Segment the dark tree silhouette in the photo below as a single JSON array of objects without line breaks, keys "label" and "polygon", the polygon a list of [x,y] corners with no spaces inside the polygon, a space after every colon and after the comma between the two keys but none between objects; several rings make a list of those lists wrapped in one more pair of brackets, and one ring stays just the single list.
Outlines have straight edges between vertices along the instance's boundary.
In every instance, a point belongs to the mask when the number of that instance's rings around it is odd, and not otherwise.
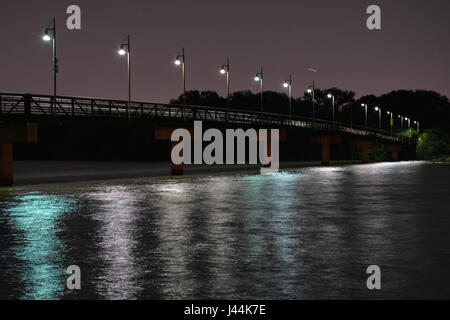
[{"label": "dark tree silhouette", "polygon": [[[203,106],[218,107],[226,107],[226,100],[218,95],[217,92],[211,91],[204,91],[200,92],[196,90],[186,91],[186,104],[191,105]],[[183,104],[183,95],[180,95],[178,98],[170,101],[171,104]]]},{"label": "dark tree silhouette", "polygon": [[[382,109],[382,129],[390,130],[390,116],[387,111],[394,112],[395,132],[401,128],[398,114],[411,119],[419,121],[421,129],[436,127],[450,129],[450,104],[448,98],[433,91],[419,90],[397,90],[380,96],[366,95],[355,100],[355,93],[337,88],[321,89],[315,88],[315,116],[321,119],[332,120],[332,100],[327,97],[329,93],[335,96],[335,115],[336,121],[349,124],[364,125],[365,117],[363,103],[368,105],[368,125],[372,127],[378,127],[378,112],[373,109],[379,105]],[[233,109],[260,111],[260,93],[253,93],[249,90],[233,92],[229,99],[221,97],[214,91],[201,91],[194,90],[186,92],[186,104],[215,107],[226,107]],[[289,99],[286,94],[272,91],[264,91],[263,96],[263,104],[265,113],[289,114]],[[292,97],[292,112],[293,116],[312,117],[312,95],[305,92],[303,96],[296,98]],[[184,95],[180,95],[177,99],[171,100],[171,104],[182,104]]]}]

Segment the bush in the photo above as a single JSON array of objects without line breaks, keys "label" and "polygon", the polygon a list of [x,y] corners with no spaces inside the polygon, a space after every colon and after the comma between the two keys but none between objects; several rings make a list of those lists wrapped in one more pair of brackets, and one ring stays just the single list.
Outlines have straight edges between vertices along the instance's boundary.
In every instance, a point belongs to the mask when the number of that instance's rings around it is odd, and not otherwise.
[{"label": "bush", "polygon": [[450,157],[450,138],[447,133],[440,129],[430,129],[425,131],[419,135],[419,138],[416,151],[418,159],[425,160],[448,160]]},{"label": "bush", "polygon": [[417,137],[417,135],[418,135],[416,130],[412,128],[410,128],[398,133],[397,134],[398,137],[403,137],[410,138]]}]

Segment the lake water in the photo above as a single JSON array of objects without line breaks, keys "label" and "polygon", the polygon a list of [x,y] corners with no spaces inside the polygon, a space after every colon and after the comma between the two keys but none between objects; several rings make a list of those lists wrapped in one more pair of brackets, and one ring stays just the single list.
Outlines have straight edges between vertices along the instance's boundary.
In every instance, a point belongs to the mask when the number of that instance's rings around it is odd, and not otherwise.
[{"label": "lake water", "polygon": [[[0,190],[0,298],[5,299],[195,299],[204,298],[227,299],[432,298],[450,298],[450,166],[417,162],[403,162],[333,167],[302,168],[265,176],[246,174],[157,178],[5,188]],[[81,269],[81,291],[71,291],[66,288],[66,267],[77,264]],[[381,269],[382,291],[368,291],[366,268],[377,264]]]}]

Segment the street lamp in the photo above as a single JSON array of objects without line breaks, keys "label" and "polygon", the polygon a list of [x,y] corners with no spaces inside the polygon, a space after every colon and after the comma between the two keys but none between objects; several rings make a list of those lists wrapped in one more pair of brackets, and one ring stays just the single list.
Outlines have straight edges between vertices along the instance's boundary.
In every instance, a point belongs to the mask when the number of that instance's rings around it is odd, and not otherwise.
[{"label": "street lamp", "polygon": [[313,73],[313,79],[312,86],[309,86],[309,89],[312,90],[307,92],[311,94],[312,94],[312,106],[313,126],[315,123],[315,79],[315,74],[319,73],[318,72],[318,70],[314,68],[309,67],[308,69],[307,67],[307,71]]},{"label": "street lamp", "polygon": [[186,104],[186,80],[185,73],[186,75],[185,62],[185,50],[186,49],[182,48],[182,53],[179,55],[177,55],[174,62],[176,66],[180,66],[180,64],[182,68],[182,72],[183,90],[183,104]]},{"label": "street lamp", "polygon": [[387,114],[390,115],[390,127],[391,137],[393,134],[393,124],[394,126],[393,112],[387,111]]},{"label": "street lamp", "polygon": [[289,75],[289,79],[287,80],[283,83],[283,87],[288,89],[289,95],[289,116],[291,119],[292,115],[292,77],[293,76]]},{"label": "street lamp", "polygon": [[[122,43],[118,52],[122,56],[126,54],[127,56],[128,77],[128,102],[131,102],[131,72],[130,53],[130,37],[128,34],[127,38],[127,42],[126,43]],[[126,51],[125,49],[126,47]]]},{"label": "street lamp", "polygon": [[379,128],[381,131],[381,107],[378,107],[378,106],[374,108],[376,112],[377,110],[378,112],[379,124]]},{"label": "street lamp", "polygon": [[401,131],[403,131],[403,127],[404,117],[402,115],[398,115],[399,120],[400,118],[401,126]]},{"label": "street lamp", "polygon": [[52,52],[53,68],[54,82],[53,98],[52,109],[52,114],[53,112],[53,103],[56,103],[56,92],[57,84],[56,86],[57,81],[58,65],[58,60],[56,54],[56,22],[55,18],[53,18],[52,23],[52,27],[49,27],[45,29],[42,39],[47,42],[53,40],[52,43]]},{"label": "street lamp", "polygon": [[313,81],[312,85],[309,86],[307,90],[307,93],[311,94],[312,98],[312,109],[313,125],[315,121],[315,82]]},{"label": "street lamp", "polygon": [[365,107],[365,126],[367,129],[367,111],[368,105],[366,104],[361,104],[362,107]]},{"label": "street lamp", "polygon": [[405,116],[405,119],[408,123],[408,129],[410,129],[411,119],[410,118],[406,118]]},{"label": "street lamp", "polygon": [[329,93],[327,96],[329,99],[332,99],[332,114],[333,124],[335,121],[335,96]]},{"label": "street lamp", "polygon": [[229,58],[227,58],[227,62],[226,64],[221,66],[220,71],[220,72],[222,75],[226,75],[227,85],[227,103],[230,96],[230,65]]},{"label": "street lamp", "polygon": [[419,121],[414,121],[414,124],[416,124],[416,128],[418,135],[420,132],[420,125]]},{"label": "street lamp", "polygon": [[255,82],[260,82],[261,94],[260,111],[261,112],[263,112],[263,77],[264,79],[263,67],[261,67],[260,70],[260,72],[256,73],[254,78]]}]

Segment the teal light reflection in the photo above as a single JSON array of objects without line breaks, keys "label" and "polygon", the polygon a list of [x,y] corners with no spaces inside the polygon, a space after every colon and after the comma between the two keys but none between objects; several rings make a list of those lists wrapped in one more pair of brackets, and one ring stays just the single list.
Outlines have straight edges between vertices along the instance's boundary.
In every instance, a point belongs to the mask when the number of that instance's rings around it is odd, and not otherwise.
[{"label": "teal light reflection", "polygon": [[75,201],[69,198],[53,195],[48,195],[36,193],[30,193],[16,198],[9,208],[5,210],[8,217],[8,222],[14,231],[14,245],[10,252],[17,261],[16,270],[19,275],[20,299],[45,300],[62,298],[65,288],[65,267],[62,262],[64,249],[64,245],[58,237],[59,228],[58,221],[62,215],[72,209]]}]

